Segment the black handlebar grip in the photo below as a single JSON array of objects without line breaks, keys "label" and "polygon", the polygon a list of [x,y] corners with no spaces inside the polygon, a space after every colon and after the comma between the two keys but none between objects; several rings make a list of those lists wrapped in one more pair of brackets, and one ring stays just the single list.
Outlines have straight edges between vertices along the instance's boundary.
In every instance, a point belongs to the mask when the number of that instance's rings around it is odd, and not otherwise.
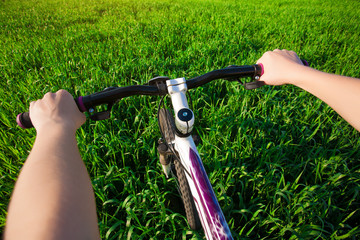
[{"label": "black handlebar grip", "polygon": [[29,112],[25,112],[25,113],[18,114],[16,120],[16,121],[18,125],[19,126],[24,129],[31,128],[33,128],[34,127],[31,121],[30,117]]}]

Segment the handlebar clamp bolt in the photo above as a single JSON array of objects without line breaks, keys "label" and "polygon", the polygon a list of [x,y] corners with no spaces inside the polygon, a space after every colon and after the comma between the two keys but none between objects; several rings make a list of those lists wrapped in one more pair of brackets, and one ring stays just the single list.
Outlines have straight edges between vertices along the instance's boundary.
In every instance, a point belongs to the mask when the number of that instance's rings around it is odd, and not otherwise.
[{"label": "handlebar clamp bolt", "polygon": [[182,108],[178,113],[178,118],[182,121],[186,122],[190,121],[193,117],[193,115],[190,109],[184,108]]}]

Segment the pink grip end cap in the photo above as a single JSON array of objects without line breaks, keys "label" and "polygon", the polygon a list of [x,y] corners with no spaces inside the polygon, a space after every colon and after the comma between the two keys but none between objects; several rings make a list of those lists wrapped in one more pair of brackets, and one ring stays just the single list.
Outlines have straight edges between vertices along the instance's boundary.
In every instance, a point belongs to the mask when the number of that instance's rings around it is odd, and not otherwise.
[{"label": "pink grip end cap", "polygon": [[258,63],[258,64],[261,68],[261,75],[260,75],[261,77],[264,73],[264,67],[262,63]]},{"label": "pink grip end cap", "polygon": [[18,114],[16,118],[16,123],[17,121],[18,126],[24,129],[26,129],[26,128],[21,122],[20,118],[21,114]]}]

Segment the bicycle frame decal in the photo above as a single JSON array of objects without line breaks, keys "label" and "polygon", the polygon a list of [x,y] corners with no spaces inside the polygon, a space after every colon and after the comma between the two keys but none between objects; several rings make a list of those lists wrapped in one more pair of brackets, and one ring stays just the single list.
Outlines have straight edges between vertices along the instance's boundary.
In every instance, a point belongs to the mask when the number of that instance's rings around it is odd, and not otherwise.
[{"label": "bicycle frame decal", "polygon": [[[191,166],[190,173],[197,191],[199,195],[200,204],[195,197],[194,200],[197,206],[203,206],[203,214],[200,214],[202,221],[206,221],[209,225],[210,233],[204,230],[206,235],[208,239],[212,239],[212,238],[224,240],[229,239],[233,239],[230,230],[220,207],[204,168],[199,156],[192,148],[190,148],[189,157],[191,162]],[[204,216],[207,219],[203,219]]]}]

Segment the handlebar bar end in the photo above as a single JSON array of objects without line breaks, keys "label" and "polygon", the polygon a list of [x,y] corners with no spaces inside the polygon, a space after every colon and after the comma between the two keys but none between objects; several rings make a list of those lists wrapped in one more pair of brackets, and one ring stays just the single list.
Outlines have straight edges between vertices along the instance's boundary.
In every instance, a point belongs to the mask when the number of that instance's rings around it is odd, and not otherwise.
[{"label": "handlebar bar end", "polygon": [[75,99],[75,100],[80,111],[82,112],[86,112],[87,110],[87,109],[84,104],[83,100],[83,96],[81,96]]},{"label": "handlebar bar end", "polygon": [[20,119],[22,114],[18,114],[16,118],[17,125],[22,128],[25,129],[25,127],[22,123]]},{"label": "handlebar bar end", "polygon": [[260,75],[261,77],[264,73],[264,67],[262,63],[259,63],[256,65],[260,66],[261,70]]},{"label": "handlebar bar end", "polygon": [[303,65],[308,66],[309,66],[309,64],[306,60],[302,59],[301,60],[303,64]]},{"label": "handlebar bar end", "polygon": [[23,113],[19,114],[18,113],[16,120],[16,121],[18,125],[19,126],[24,129],[32,128],[33,126],[33,124],[32,123],[28,112]]}]

